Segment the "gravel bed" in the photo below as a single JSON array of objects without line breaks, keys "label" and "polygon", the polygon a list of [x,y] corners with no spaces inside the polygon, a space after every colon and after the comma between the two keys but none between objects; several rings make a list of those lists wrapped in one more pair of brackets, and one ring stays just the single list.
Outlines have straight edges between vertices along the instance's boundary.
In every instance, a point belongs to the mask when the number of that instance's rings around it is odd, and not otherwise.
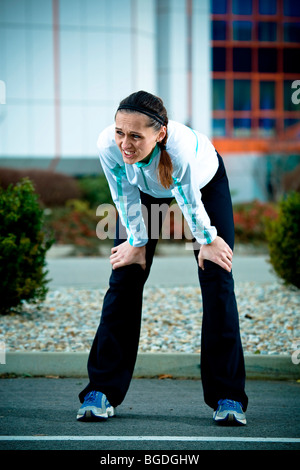
[{"label": "gravel bed", "polygon": [[[5,343],[6,351],[49,352],[88,352],[99,322],[102,303],[106,289],[81,290],[66,288],[49,291],[46,299],[38,308],[31,304],[24,303],[21,313],[11,313],[1,317],[0,340]],[[299,312],[300,308],[300,292],[297,288],[283,286],[279,283],[270,284],[238,283],[235,290],[239,309],[241,336],[245,354],[278,354],[289,355],[300,346]],[[181,287],[165,288],[145,287],[144,293],[143,316],[139,352],[169,352],[200,353],[200,337],[202,314],[201,289],[192,287]]]}]

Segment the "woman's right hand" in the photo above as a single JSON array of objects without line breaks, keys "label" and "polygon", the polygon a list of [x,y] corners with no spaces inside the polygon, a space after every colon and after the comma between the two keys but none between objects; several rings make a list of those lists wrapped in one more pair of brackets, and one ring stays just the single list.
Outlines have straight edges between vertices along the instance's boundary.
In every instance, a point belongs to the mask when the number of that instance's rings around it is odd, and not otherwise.
[{"label": "woman's right hand", "polygon": [[113,269],[116,269],[127,265],[136,264],[140,264],[143,269],[146,270],[146,246],[140,247],[135,247],[131,246],[127,240],[119,245],[112,248],[111,251],[110,261]]},{"label": "woman's right hand", "polygon": [[221,237],[217,236],[215,240],[211,243],[206,245],[202,245],[199,254],[198,259],[198,263],[201,269],[204,270],[204,260],[206,259],[211,261],[217,264],[227,271],[231,273],[232,266],[232,262],[233,252],[229,246]]}]

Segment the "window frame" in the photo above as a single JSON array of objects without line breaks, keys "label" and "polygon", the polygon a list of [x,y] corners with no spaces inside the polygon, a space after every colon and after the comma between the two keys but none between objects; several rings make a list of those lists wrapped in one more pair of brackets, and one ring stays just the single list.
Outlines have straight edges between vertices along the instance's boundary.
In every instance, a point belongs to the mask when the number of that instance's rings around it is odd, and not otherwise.
[{"label": "window frame", "polygon": [[[277,138],[284,135],[289,128],[285,129],[285,121],[295,119],[300,120],[300,113],[298,109],[285,111],[284,94],[284,81],[300,80],[300,73],[285,73],[283,69],[284,61],[283,57],[285,49],[299,48],[299,43],[284,41],[284,23],[299,23],[300,17],[284,16],[284,9],[283,0],[277,0],[277,13],[273,15],[259,14],[259,0],[253,0],[252,15],[237,15],[232,12],[233,0],[227,0],[227,14],[211,14],[212,21],[226,21],[226,40],[212,40],[212,49],[216,47],[225,48],[225,71],[216,72],[212,70],[212,80],[218,79],[225,80],[225,110],[212,110],[213,119],[225,119],[225,137],[213,135],[213,139],[237,140],[236,131],[233,125],[234,119],[251,118],[251,137],[254,146],[258,149],[262,148],[266,140]],[[251,107],[250,111],[234,111],[233,103],[234,97],[234,80],[250,80],[250,93]],[[251,72],[233,72],[233,56],[235,48],[251,48]],[[260,109],[260,81],[271,81],[275,83],[275,108],[266,110]],[[277,50],[277,72],[260,72],[258,67],[259,59],[259,52],[260,48]],[[233,21],[251,21],[253,25],[252,40],[247,41],[243,40],[233,40]],[[258,24],[262,22],[271,22],[276,23],[277,35],[277,41],[261,41],[258,37]],[[267,132],[262,138],[263,130],[259,125],[261,119],[275,119],[275,134],[273,138]],[[291,96],[293,91],[291,87]]]}]

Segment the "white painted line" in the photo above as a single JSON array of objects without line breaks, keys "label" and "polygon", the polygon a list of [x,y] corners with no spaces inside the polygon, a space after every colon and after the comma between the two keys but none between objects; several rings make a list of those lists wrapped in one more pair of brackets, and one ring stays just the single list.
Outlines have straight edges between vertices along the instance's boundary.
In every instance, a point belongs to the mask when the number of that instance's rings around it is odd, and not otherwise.
[{"label": "white painted line", "polygon": [[228,437],[206,436],[98,436],[68,436],[64,435],[60,436],[35,435],[29,436],[11,436],[0,436],[0,441],[141,441],[174,441],[197,442],[247,442],[280,443],[300,443],[300,438],[267,437]]}]

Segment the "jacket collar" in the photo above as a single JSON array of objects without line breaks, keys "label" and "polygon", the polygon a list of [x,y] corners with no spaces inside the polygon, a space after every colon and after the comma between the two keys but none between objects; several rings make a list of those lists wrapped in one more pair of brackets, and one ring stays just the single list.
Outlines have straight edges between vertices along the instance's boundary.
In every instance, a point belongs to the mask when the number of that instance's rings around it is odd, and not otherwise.
[{"label": "jacket collar", "polygon": [[139,167],[145,167],[150,165],[155,157],[159,154],[160,150],[158,144],[156,144],[156,145],[152,152],[148,161],[147,162],[139,161],[141,162],[136,162],[135,165]]}]

